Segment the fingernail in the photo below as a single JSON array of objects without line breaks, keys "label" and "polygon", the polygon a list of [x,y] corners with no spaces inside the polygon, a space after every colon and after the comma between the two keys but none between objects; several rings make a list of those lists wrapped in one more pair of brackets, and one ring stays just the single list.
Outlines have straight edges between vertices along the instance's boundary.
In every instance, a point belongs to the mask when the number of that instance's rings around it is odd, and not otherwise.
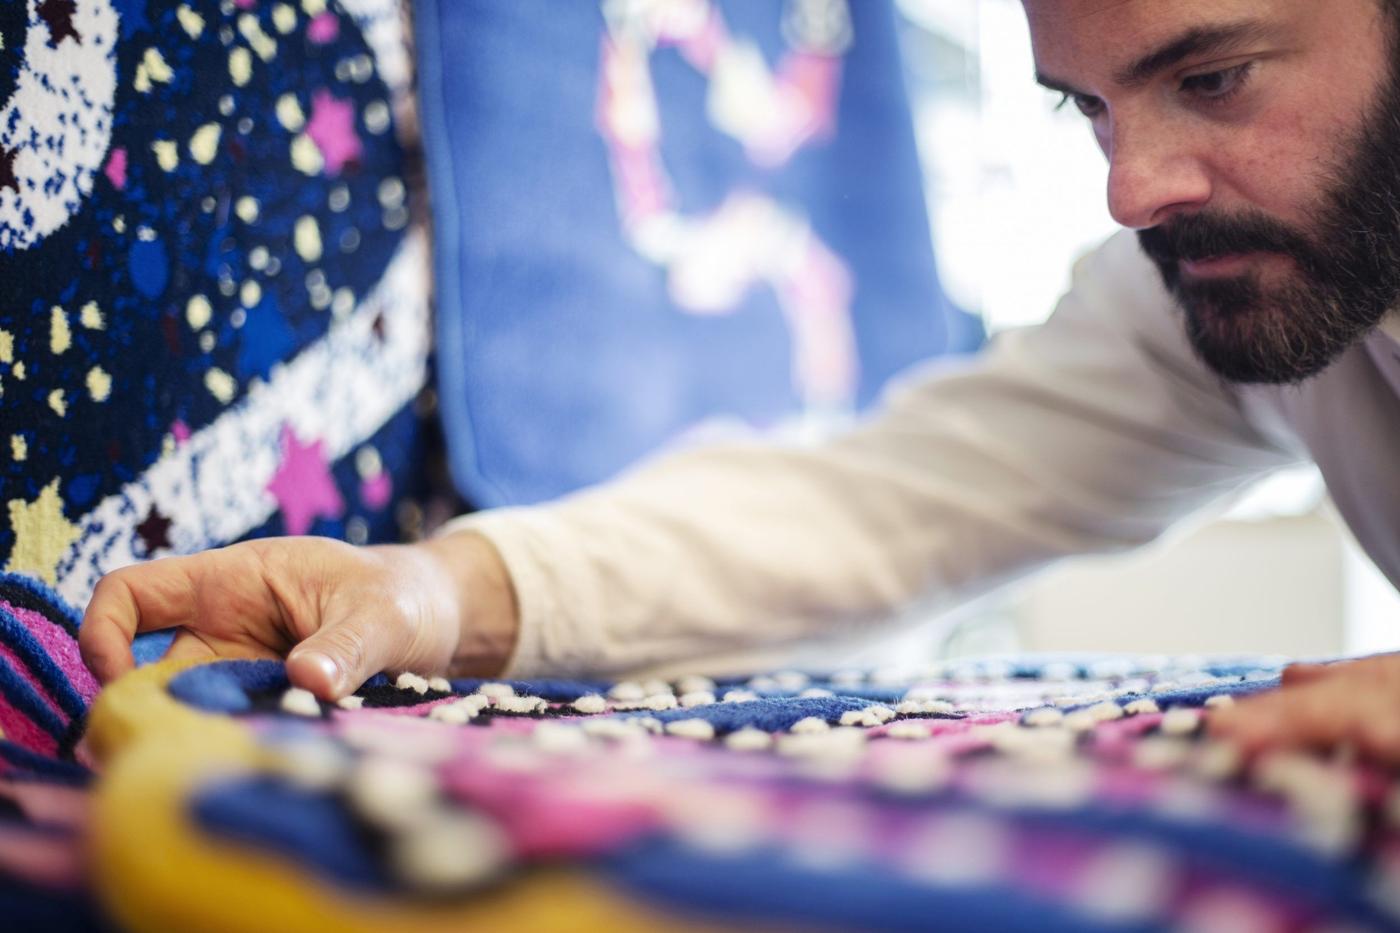
[{"label": "fingernail", "polygon": [[314,651],[308,651],[298,654],[300,663],[314,667],[322,672],[328,685],[332,691],[338,689],[340,677],[340,668],[333,659],[327,655]]}]

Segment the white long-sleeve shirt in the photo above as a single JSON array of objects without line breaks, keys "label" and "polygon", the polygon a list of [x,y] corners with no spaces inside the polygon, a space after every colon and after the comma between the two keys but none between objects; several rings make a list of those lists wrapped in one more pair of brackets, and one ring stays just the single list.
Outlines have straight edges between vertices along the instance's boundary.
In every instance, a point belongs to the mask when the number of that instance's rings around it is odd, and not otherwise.
[{"label": "white long-sleeve shirt", "polygon": [[697,448],[661,456],[612,482],[547,505],[476,513],[452,524],[485,533],[499,549],[516,587],[522,623],[510,674],[602,673],[833,634],[885,619],[917,599],[957,602],[1065,556],[1123,549],[1153,540],[1174,523],[1275,468],[1313,459],[1356,537],[1393,583],[1400,583],[1400,349],[1389,321],[1317,377],[1297,387],[1234,387],[1215,376],[1193,355],[1174,304],[1131,234],[1123,232],[1077,264],[1071,288],[1046,324],[1001,337],[971,364],[917,373],[892,389],[878,413],[851,431],[814,447],[758,442]]}]

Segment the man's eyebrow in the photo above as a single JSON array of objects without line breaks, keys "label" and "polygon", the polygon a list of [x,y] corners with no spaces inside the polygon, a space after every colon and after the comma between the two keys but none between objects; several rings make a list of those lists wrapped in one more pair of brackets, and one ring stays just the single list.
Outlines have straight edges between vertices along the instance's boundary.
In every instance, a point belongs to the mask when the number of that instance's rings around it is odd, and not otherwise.
[{"label": "man's eyebrow", "polygon": [[[1114,80],[1119,86],[1130,88],[1142,86],[1159,73],[1192,56],[1227,52],[1244,46],[1267,36],[1271,31],[1254,21],[1214,26],[1197,26],[1163,43],[1115,73]],[[1036,82],[1048,89],[1066,94],[1090,96],[1067,82],[1036,71]]]}]

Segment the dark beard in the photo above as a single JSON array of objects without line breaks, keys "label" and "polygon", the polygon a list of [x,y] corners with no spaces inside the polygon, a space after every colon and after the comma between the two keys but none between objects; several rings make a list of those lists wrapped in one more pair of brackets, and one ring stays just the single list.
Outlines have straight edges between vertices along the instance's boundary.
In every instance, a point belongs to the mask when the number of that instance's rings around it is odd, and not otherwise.
[{"label": "dark beard", "polygon": [[[1391,50],[1391,70],[1378,98],[1321,204],[1316,232],[1304,233],[1255,212],[1229,218],[1201,213],[1138,232],[1141,247],[1157,266],[1168,289],[1184,311],[1187,335],[1198,356],[1214,371],[1234,383],[1294,384],[1317,374],[1368,333],[1400,302],[1400,55]],[[1286,283],[1266,286],[1257,275],[1205,280],[1182,279],[1179,262],[1256,251],[1286,254],[1296,263]]]}]

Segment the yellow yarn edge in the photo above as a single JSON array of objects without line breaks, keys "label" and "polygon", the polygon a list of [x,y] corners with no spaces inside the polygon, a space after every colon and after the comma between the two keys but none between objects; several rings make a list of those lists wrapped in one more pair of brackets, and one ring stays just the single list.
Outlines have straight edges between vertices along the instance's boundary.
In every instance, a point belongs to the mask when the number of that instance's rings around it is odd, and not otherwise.
[{"label": "yellow yarn edge", "polygon": [[99,896],[120,927],[141,933],[316,933],[323,930],[358,933],[438,933],[445,929],[583,931],[626,933],[660,930],[697,931],[715,929],[648,909],[612,893],[582,873],[559,869],[541,870],[507,882],[500,890],[474,896],[471,905],[405,905],[332,887],[290,859],[195,833],[185,816],[184,805],[207,780],[265,770],[272,764],[247,728],[230,718],[202,713],[171,698],[165,687],[175,675],[199,662],[178,661],[155,664],[126,675],[101,694],[90,716],[88,739],[92,751],[106,767],[96,789],[93,826],[94,869]]}]

